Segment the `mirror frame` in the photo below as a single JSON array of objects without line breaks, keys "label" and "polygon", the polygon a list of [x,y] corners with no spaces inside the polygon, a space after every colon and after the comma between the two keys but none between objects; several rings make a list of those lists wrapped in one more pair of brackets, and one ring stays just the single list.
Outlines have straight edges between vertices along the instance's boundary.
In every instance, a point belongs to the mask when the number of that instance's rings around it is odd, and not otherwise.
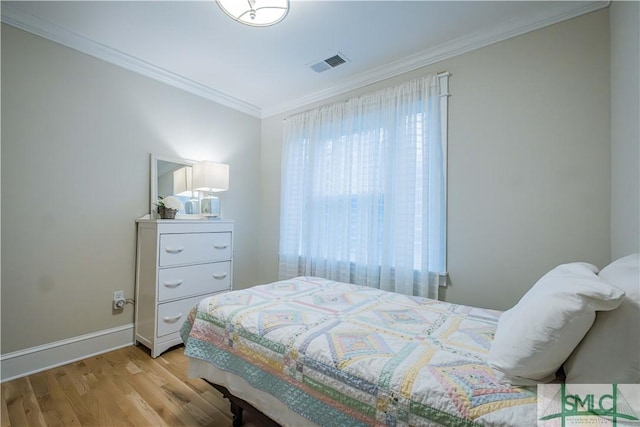
[{"label": "mirror frame", "polygon": [[[150,156],[150,197],[149,214],[151,219],[159,219],[155,203],[158,199],[158,161],[162,161],[174,163],[187,166],[191,166],[197,161],[177,157],[160,155],[151,153]],[[175,219],[202,219],[203,217],[199,214],[178,214]]]}]

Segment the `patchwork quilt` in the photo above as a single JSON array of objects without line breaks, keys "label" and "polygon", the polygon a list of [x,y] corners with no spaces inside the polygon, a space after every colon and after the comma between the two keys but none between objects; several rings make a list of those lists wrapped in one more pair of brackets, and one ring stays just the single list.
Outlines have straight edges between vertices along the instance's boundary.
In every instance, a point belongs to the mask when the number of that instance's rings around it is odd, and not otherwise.
[{"label": "patchwork quilt", "polygon": [[274,395],[292,410],[319,425],[358,426],[472,426],[485,425],[524,426],[536,424],[536,390],[501,385],[485,363],[500,312],[392,293],[370,288],[310,277],[292,279],[221,294],[202,300],[191,312],[181,330],[187,356],[207,361],[221,369],[243,377],[255,388]]}]

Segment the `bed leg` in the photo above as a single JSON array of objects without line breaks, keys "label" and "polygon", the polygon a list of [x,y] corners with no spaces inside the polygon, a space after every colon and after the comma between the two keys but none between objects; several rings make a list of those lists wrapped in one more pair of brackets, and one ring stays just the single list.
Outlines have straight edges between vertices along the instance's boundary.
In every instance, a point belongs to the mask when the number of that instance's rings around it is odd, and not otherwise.
[{"label": "bed leg", "polygon": [[230,406],[233,417],[233,421],[232,423],[233,427],[240,427],[243,423],[243,408],[232,402],[231,401]]}]

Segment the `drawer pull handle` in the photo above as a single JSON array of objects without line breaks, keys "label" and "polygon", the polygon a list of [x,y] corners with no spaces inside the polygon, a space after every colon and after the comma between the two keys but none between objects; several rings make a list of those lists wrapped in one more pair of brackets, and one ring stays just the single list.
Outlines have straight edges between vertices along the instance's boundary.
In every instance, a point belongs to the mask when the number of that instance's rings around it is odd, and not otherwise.
[{"label": "drawer pull handle", "polygon": [[217,249],[225,249],[229,246],[226,244],[214,244],[214,248]]},{"label": "drawer pull handle", "polygon": [[176,316],[167,316],[162,319],[167,323],[173,323],[180,319],[182,317],[182,313],[180,313]]},{"label": "drawer pull handle", "polygon": [[177,254],[181,253],[184,249],[185,248],[165,248],[165,251],[168,253],[173,254]]},{"label": "drawer pull handle", "polygon": [[218,274],[213,274],[213,277],[218,280],[223,279],[227,277],[227,273],[216,273]]},{"label": "drawer pull handle", "polygon": [[164,282],[164,286],[170,288],[174,288],[180,286],[183,282],[183,280],[178,280],[180,281],[170,282]]}]

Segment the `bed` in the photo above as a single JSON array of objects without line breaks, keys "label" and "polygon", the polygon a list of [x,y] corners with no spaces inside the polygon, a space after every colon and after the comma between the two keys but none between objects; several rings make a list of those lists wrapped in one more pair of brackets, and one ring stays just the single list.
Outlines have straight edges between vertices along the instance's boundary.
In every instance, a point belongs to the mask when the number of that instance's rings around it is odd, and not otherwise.
[{"label": "bed", "polygon": [[[546,275],[528,293],[542,292],[538,297],[530,296],[527,309],[518,311],[518,305],[504,314],[497,311],[392,293],[370,288],[313,277],[300,277],[221,294],[204,299],[193,308],[181,330],[191,377],[205,378],[231,399],[234,425],[240,425],[243,405],[256,408],[278,424],[288,426],[335,425],[344,426],[525,426],[537,423],[536,380],[518,382],[522,372],[510,376],[507,368],[500,366],[501,348],[495,341],[499,326],[507,348],[526,348],[526,344],[511,336],[512,327],[500,323],[506,317],[512,322],[525,322],[536,308],[531,298],[549,306],[547,291],[558,288],[558,281],[568,274],[563,270],[540,285]],[[543,358],[556,357],[561,353],[556,346],[565,347],[562,361],[566,360],[591,326],[598,308],[591,294],[588,301],[593,310],[584,332],[578,332],[578,338],[555,333]],[[601,310],[612,310],[622,302],[625,293],[608,287]],[[578,324],[575,315],[590,311],[578,303],[565,321]],[[561,297],[553,296],[564,313],[572,304]],[[521,359],[516,365],[538,366],[539,359]],[[573,298],[586,293],[567,286],[566,294]],[[590,273],[594,268],[579,266]]]},{"label": "bed", "polygon": [[[535,391],[501,385],[485,362],[499,316],[499,312],[398,294],[318,278],[301,277],[203,299],[191,313],[182,330],[185,352],[190,359],[191,375],[204,378],[227,389],[234,395],[248,402],[282,425],[431,425],[435,422],[444,425],[515,425],[515,421],[529,420],[535,425]],[[265,392],[279,397],[278,402],[263,401]]]}]

